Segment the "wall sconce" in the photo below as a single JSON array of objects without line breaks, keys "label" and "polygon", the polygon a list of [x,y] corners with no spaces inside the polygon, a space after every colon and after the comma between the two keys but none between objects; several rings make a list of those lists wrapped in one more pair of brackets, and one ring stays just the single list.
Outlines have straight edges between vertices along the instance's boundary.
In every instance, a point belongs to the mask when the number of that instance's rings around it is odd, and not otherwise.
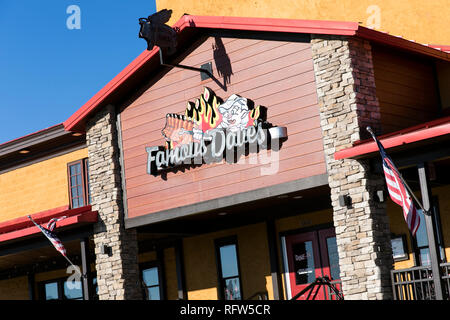
[{"label": "wall sconce", "polygon": [[206,80],[210,78],[211,78],[212,72],[213,72],[212,67],[212,63],[210,62],[203,64],[200,68],[205,70],[209,72],[201,72],[201,81]]},{"label": "wall sconce", "polygon": [[342,207],[347,206],[345,207],[350,207],[352,202],[352,200],[350,196],[348,195],[340,195],[338,199],[339,199],[339,205]]},{"label": "wall sconce", "polygon": [[112,248],[110,246],[106,245],[102,245],[101,248],[101,253],[103,254],[107,254],[109,257],[112,256]]},{"label": "wall sconce", "polygon": [[377,190],[375,193],[375,200],[380,203],[382,203],[386,201],[385,196],[385,191],[383,190]]}]

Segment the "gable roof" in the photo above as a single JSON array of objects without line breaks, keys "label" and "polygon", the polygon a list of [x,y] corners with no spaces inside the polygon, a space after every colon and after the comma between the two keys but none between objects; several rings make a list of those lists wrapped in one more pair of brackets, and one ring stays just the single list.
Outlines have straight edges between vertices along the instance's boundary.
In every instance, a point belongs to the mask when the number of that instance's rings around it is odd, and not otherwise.
[{"label": "gable roof", "polygon": [[[364,27],[354,22],[325,21],[317,20],[303,20],[260,18],[250,18],[215,16],[199,16],[185,15],[173,26],[177,31],[179,36],[190,36],[190,31],[197,29],[221,29],[251,31],[297,33],[320,34],[347,36],[355,36],[394,47],[439,59],[450,61],[450,54],[438,47],[421,44]],[[159,47],[154,47],[151,51],[145,50],[70,117],[64,123],[65,129],[69,131],[84,132],[87,118],[99,108],[113,102],[124,88],[137,83],[140,78],[159,66]]]},{"label": "gable roof", "polygon": [[85,145],[86,140],[84,135],[75,134],[67,131],[62,123],[55,125],[23,136],[0,144],[0,174],[27,165],[40,161],[49,157],[59,155],[63,152]]}]

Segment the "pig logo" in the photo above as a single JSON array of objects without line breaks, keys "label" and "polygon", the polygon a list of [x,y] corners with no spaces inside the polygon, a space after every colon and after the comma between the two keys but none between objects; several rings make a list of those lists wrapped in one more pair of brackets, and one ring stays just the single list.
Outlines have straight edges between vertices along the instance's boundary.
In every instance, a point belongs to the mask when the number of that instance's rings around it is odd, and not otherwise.
[{"label": "pig logo", "polygon": [[247,103],[247,99],[239,96],[233,93],[224,103],[220,105],[219,110],[222,116],[222,120],[217,128],[224,129],[228,131],[235,132],[245,129],[247,127],[249,120],[249,109]]}]

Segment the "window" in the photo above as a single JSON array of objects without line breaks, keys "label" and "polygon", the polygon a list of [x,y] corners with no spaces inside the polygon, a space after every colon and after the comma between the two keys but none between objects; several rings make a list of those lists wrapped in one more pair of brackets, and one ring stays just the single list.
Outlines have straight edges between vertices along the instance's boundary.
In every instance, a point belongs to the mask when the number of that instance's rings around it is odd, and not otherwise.
[{"label": "window", "polygon": [[142,284],[145,291],[145,295],[144,295],[147,300],[162,300],[161,287],[161,282],[160,277],[161,277],[158,262],[152,262],[143,266],[141,269]]},{"label": "window", "polygon": [[239,269],[239,265],[237,245],[237,240],[234,236],[233,238],[223,239],[216,240],[216,256],[219,280],[219,292],[222,299],[229,300],[242,300],[242,289]]},{"label": "window", "polygon": [[331,279],[333,280],[340,279],[340,274],[339,257],[338,253],[336,237],[332,235],[332,237],[326,237],[327,251],[329,264]]},{"label": "window", "polygon": [[60,279],[56,280],[49,281],[42,284],[42,298],[45,300],[62,300],[60,299],[69,300],[82,300],[83,298],[82,284],[81,281],[66,281],[66,279]]},{"label": "window", "polygon": [[[430,254],[429,248],[427,231],[425,219],[424,215],[421,209],[418,209],[417,211],[420,218],[420,225],[416,233],[416,237],[413,240],[415,251],[417,265],[426,266],[431,265]],[[440,220],[438,209],[438,204],[436,196],[433,200],[434,205],[431,211],[433,216],[432,217],[433,222],[435,230],[437,235],[436,240],[436,245],[438,246],[438,250],[440,254],[440,258],[441,262],[445,262],[445,252],[444,250],[442,236]]]},{"label": "window", "polygon": [[400,261],[407,260],[410,258],[409,257],[406,244],[406,239],[405,235],[399,235],[391,234],[391,244],[393,255],[394,262],[395,261]]},{"label": "window", "polygon": [[313,244],[312,240],[298,243],[292,245],[292,250],[294,257],[294,270],[298,270],[295,273],[295,285],[308,284],[314,282],[315,278],[315,271],[317,262],[314,261]]},{"label": "window", "polygon": [[45,299],[46,300],[55,300],[59,298],[59,292],[58,283],[56,282],[49,282],[51,283],[47,283],[44,285]]},{"label": "window", "polygon": [[[61,279],[56,279],[39,283],[40,293],[41,291],[40,297],[44,300],[83,300],[83,295],[82,282],[79,280],[72,280],[68,281],[68,278],[59,278]],[[92,280],[93,282],[93,288],[96,292],[92,295],[94,300],[98,298],[97,294],[98,292],[97,280],[95,276]]]},{"label": "window", "polygon": [[90,204],[91,200],[90,198],[89,181],[89,177],[88,172],[89,168],[88,159],[83,159],[68,164],[69,193],[70,202],[71,208],[76,208],[84,206]]}]

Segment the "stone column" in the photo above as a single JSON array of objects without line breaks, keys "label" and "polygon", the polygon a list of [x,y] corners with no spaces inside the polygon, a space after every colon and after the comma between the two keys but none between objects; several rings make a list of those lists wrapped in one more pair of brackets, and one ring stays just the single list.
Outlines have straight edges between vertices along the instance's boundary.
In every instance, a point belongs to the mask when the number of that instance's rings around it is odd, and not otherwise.
[{"label": "stone column", "polygon": [[[108,300],[143,299],[140,285],[138,263],[137,257],[138,253],[137,235],[135,230],[125,230],[124,226],[120,167],[115,107],[109,105],[102,109],[89,120],[86,126],[86,133],[89,161],[89,176],[92,210],[99,212],[99,221],[94,227],[94,237],[99,300]],[[105,245],[111,248],[111,253],[102,253],[102,249]]]},{"label": "stone column", "polygon": [[[365,129],[367,125],[371,125],[375,132],[380,132],[380,112],[376,92],[370,42],[353,37],[343,37],[312,35],[312,51],[320,112],[324,146],[326,157],[333,210],[333,216],[338,248],[342,287],[345,299],[392,299],[392,292],[390,278],[390,271],[393,265],[389,223],[385,205],[374,200],[375,191],[384,187],[384,176],[372,174],[368,162],[349,159],[339,160],[334,159],[335,152],[352,146],[353,142],[369,137]],[[351,202],[350,206],[339,206],[339,195],[350,195]]]}]

